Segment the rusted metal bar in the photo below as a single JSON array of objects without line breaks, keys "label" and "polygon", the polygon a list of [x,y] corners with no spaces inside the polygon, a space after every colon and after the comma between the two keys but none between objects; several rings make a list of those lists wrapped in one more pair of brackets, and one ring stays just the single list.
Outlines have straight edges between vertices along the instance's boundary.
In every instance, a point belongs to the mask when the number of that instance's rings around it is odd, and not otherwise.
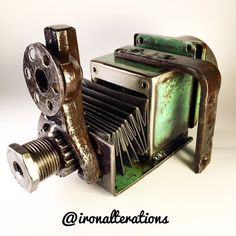
[{"label": "rusted metal bar", "polygon": [[82,83],[82,70],[80,64],[79,52],[77,43],[76,30],[72,27],[60,25],[58,26],[54,26],[46,27],[44,30],[46,42],[46,46],[54,57],[55,56],[59,62],[60,67],[64,78],[64,101],[62,105],[60,115],[64,125],[65,133],[74,148],[80,163],[82,171],[80,176],[89,182],[96,182],[99,175],[99,167],[95,152],[88,137],[84,119],[81,89]]},{"label": "rusted metal bar", "polygon": [[[90,183],[96,182],[100,174],[99,167],[95,152],[88,136],[84,119],[82,99],[81,89],[82,83],[82,70],[80,65],[80,61],[76,33],[73,27],[61,25],[46,27],[44,30],[46,42],[46,47],[40,43],[32,44],[26,49],[24,59],[24,71],[31,75],[32,79],[26,76],[26,82],[32,97],[43,114],[40,119],[42,126],[50,120],[49,125],[55,123],[55,133],[58,131],[64,135],[67,141],[72,147],[76,157],[80,165],[80,176]],[[47,137],[49,132],[40,133],[41,138]],[[67,155],[63,155],[62,159],[66,159]]]}]

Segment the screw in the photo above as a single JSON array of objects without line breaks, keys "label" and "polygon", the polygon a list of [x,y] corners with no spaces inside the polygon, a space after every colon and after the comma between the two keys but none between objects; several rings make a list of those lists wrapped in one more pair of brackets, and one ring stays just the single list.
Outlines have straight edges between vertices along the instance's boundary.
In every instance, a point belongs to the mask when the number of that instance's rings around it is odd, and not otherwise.
[{"label": "screw", "polygon": [[55,148],[50,140],[45,138],[41,138],[27,143],[23,145],[13,144],[9,145],[7,153],[7,157],[10,168],[13,174],[17,180],[20,185],[28,192],[32,192],[37,189],[40,182],[49,176],[58,172],[60,168],[60,158],[59,154]]},{"label": "screw", "polygon": [[141,89],[145,90],[146,89],[148,88],[148,82],[145,82],[147,81],[143,79],[141,80],[140,80],[139,84]]}]

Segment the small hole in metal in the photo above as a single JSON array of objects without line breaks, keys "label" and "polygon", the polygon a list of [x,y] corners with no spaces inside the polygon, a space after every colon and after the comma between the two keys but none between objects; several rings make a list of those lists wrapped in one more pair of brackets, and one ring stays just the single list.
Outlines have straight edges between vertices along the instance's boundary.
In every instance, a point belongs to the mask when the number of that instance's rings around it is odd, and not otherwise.
[{"label": "small hole in metal", "polygon": [[193,51],[192,50],[192,46],[188,44],[186,47],[186,51],[189,52]]},{"label": "small hole in metal", "polygon": [[23,172],[19,164],[15,161],[13,163],[13,167],[15,171],[18,176],[23,178],[24,176]]},{"label": "small hole in metal", "polygon": [[208,158],[206,157],[204,157],[201,162],[201,165],[204,166],[208,163]]},{"label": "small hole in metal", "polygon": [[31,73],[29,68],[27,66],[25,69],[25,75],[28,80],[32,79],[31,78]]},{"label": "small hole in metal", "polygon": [[58,83],[54,82],[52,85],[52,89],[55,94],[58,94],[59,90],[59,88]]},{"label": "small hole in metal", "polygon": [[141,44],[142,44],[144,40],[143,41],[143,37],[139,37],[138,39],[138,43]]},{"label": "small hole in metal", "polygon": [[44,55],[43,58],[43,62],[45,66],[48,66],[50,62],[49,57],[46,55]]},{"label": "small hole in metal", "polygon": [[147,88],[147,84],[146,81],[142,80],[141,82],[140,80],[140,86],[142,89],[146,89]]},{"label": "small hole in metal", "polygon": [[97,71],[96,67],[93,67],[93,72],[96,73]]},{"label": "small hole in metal", "polygon": [[35,60],[36,55],[35,50],[32,46],[29,50],[29,56],[32,61]]},{"label": "small hole in metal", "polygon": [[48,83],[47,78],[43,70],[39,69],[37,69],[35,73],[36,82],[41,92],[43,92],[43,93],[47,91],[48,87]]},{"label": "small hole in metal", "polygon": [[43,126],[42,130],[45,132],[48,132],[50,128],[50,125],[47,123],[46,122]]},{"label": "small hole in metal", "polygon": [[51,101],[49,100],[47,100],[47,107],[51,112],[53,110],[53,106]]}]

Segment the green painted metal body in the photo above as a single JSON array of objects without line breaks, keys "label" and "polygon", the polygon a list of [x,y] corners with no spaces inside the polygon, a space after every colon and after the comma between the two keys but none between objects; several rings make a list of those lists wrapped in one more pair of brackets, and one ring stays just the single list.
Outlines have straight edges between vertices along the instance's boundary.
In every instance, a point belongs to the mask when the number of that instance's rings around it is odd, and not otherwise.
[{"label": "green painted metal body", "polygon": [[[125,166],[125,171],[124,175],[116,174],[114,194],[118,194],[144,176],[181,148],[192,140],[188,136],[188,128],[196,125],[199,113],[200,87],[190,75],[172,71],[167,71],[162,68],[158,68],[151,66],[142,64],[119,58],[115,58],[113,53],[93,60],[106,66],[111,70],[115,69],[124,74],[134,73],[143,78],[149,85],[143,93],[147,98],[149,102],[147,125],[147,134],[148,148],[146,157],[144,157],[145,161],[141,163],[132,163],[133,167]],[[205,50],[197,40],[186,37],[180,38],[172,38],[153,35],[141,34],[136,34],[134,38],[134,44],[139,47],[157,50],[180,55],[197,58],[204,60],[206,56]],[[127,86],[130,90],[129,83],[133,78],[126,76],[124,82],[124,78],[120,77],[120,86]],[[97,79],[103,80],[98,74]],[[108,79],[112,82],[113,78]]]},{"label": "green painted metal body", "polygon": [[[182,38],[177,38],[167,37],[149,34],[136,34],[134,38],[135,41],[134,44],[139,47],[161,51],[175,54],[180,55],[197,58],[197,49],[198,45],[194,41],[185,39],[186,38],[180,37]],[[205,58],[203,54],[200,55],[201,59]]]},{"label": "green painted metal body", "polygon": [[155,103],[155,109],[154,132],[154,141],[153,145],[158,151],[171,141],[175,139],[182,133],[187,130],[190,108],[190,101],[192,89],[192,79],[187,75],[176,73],[174,78],[170,77],[170,78],[157,84],[156,88],[155,88],[157,96]]},{"label": "green painted metal body", "polygon": [[[159,76],[152,78],[154,80],[160,77],[160,81],[153,84],[156,95],[155,99],[153,101],[155,109],[154,114],[154,120],[153,127],[149,127],[151,133],[153,131],[153,140],[149,140],[150,148],[153,148],[153,155],[148,157],[148,159],[163,153],[164,155],[158,162],[133,163],[133,168],[125,167],[125,175],[116,175],[116,192],[118,193],[126,188],[138,180],[161,163],[165,158],[169,157],[164,150],[168,145],[172,150],[172,154],[189,142],[187,138],[189,114],[190,112],[190,104],[192,88],[192,79],[189,75],[178,73],[174,73],[175,77],[170,77],[163,81],[161,76]],[[180,135],[186,135],[186,139],[174,148],[170,146]],[[150,139],[150,136],[146,137]]]},{"label": "green painted metal body", "polygon": [[115,190],[117,194],[126,189],[126,188],[134,183],[147,173],[147,172],[153,168],[154,167],[150,164],[134,163],[133,164],[133,168],[125,166],[125,174],[123,175],[116,174],[116,179]]},{"label": "green painted metal body", "polygon": [[[164,52],[176,54],[203,60],[207,59],[205,44],[199,40],[195,38],[189,36],[185,36],[177,38],[148,34],[144,34],[135,34],[134,39],[134,45],[143,48],[151,49]],[[199,116],[200,98],[201,90],[200,86],[197,81],[192,79],[193,86],[193,90],[191,102],[192,106],[192,116],[189,121],[189,127],[191,128],[196,125]],[[193,76],[187,75],[191,78]]]}]

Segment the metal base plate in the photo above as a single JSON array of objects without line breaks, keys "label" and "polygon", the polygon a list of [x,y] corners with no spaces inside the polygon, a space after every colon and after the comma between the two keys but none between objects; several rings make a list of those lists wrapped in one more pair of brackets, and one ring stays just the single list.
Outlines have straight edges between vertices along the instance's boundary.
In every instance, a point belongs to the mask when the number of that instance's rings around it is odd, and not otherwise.
[{"label": "metal base plate", "polygon": [[111,193],[116,196],[124,191],[145,176],[156,168],[169,158],[174,155],[177,151],[181,149],[186,145],[193,140],[192,137],[189,137],[185,134],[183,134],[161,150],[150,160],[144,157],[142,162],[137,163],[133,163],[133,167],[125,167],[125,171],[124,175],[120,175],[115,173],[115,160],[114,149],[113,145],[108,144],[101,139],[94,135],[94,142],[96,142],[98,147],[100,147],[102,155],[100,157],[100,164],[105,171],[102,177],[97,183],[102,187]]}]

